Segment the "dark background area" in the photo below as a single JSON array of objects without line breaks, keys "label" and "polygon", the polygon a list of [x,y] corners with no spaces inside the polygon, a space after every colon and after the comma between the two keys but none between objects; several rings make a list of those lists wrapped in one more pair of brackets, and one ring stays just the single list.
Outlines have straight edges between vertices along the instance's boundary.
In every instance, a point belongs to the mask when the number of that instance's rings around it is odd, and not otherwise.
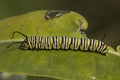
[{"label": "dark background area", "polygon": [[108,34],[107,35],[104,40],[108,45],[110,45],[115,48],[116,46],[120,44],[120,10],[120,1],[118,0],[0,0],[0,20],[13,16],[18,15],[20,15],[31,11],[49,9],[57,9],[68,10],[72,10],[77,12],[83,15],[87,20],[89,24],[89,27],[86,32],[88,36],[88,37],[98,39],[102,39],[103,35],[106,34]]}]

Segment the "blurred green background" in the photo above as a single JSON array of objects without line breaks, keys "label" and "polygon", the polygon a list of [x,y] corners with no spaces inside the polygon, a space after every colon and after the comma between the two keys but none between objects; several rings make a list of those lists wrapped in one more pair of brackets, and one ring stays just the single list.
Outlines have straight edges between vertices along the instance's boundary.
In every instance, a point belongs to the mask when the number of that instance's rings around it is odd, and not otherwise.
[{"label": "blurred green background", "polygon": [[120,35],[119,37],[120,31],[120,1],[118,0],[0,0],[0,20],[3,19],[7,18],[11,16],[14,16],[23,14],[31,11],[47,9],[57,9],[68,10],[72,10],[77,12],[81,14],[88,20],[89,26],[89,27],[86,32],[88,36],[88,37],[93,38],[100,39],[102,38],[104,34],[108,34],[107,35],[104,40],[108,45],[110,45],[115,48],[119,43],[120,45]]}]

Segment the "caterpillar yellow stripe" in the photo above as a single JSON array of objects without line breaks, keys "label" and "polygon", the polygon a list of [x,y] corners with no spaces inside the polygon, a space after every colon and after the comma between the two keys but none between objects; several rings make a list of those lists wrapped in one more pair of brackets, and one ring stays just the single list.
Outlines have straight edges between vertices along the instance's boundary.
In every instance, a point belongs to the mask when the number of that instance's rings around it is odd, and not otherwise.
[{"label": "caterpillar yellow stripe", "polygon": [[[107,47],[108,47],[104,42],[94,39],[90,39],[86,37],[86,38],[73,37],[63,36],[45,36],[47,37],[39,36],[27,36],[24,34],[18,31],[15,31],[13,34],[12,38],[13,38],[15,33],[18,33],[24,36],[25,38],[24,40],[20,42],[20,46],[19,47],[20,49],[29,50],[35,50],[33,49],[38,50],[46,49],[45,50],[55,49],[59,50],[57,49],[70,50],[68,49],[73,50],[88,51],[93,51],[101,53],[105,55],[107,53],[108,49]],[[7,47],[9,47],[13,44],[16,42],[14,42]]]}]

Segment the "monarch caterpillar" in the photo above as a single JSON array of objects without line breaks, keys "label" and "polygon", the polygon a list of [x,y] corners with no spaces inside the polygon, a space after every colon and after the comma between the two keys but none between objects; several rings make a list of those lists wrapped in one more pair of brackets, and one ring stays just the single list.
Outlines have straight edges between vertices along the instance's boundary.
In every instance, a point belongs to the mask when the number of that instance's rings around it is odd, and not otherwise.
[{"label": "monarch caterpillar", "polygon": [[[60,36],[48,36],[44,37],[40,36],[29,36],[29,37],[22,33],[18,31],[14,31],[16,32],[13,32],[12,38],[13,38],[15,33],[18,33],[24,36],[25,38],[23,41],[19,42],[16,43],[20,43],[22,44],[18,47],[21,49],[28,50],[33,50],[36,49],[34,50],[48,49],[46,50],[53,49],[58,49],[56,50],[61,49],[67,50],[69,49],[73,50],[88,51],[93,51],[98,52],[104,55],[105,55],[108,49],[107,50],[107,45],[103,42],[95,39],[83,38],[76,37]],[[8,48],[13,44],[17,42],[14,42],[8,46]]]}]

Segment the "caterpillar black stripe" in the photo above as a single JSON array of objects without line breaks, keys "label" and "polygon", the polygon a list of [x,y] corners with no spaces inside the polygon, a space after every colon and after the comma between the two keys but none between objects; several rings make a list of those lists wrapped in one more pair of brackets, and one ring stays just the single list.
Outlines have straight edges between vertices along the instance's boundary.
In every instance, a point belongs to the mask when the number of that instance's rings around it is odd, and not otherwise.
[{"label": "caterpillar black stripe", "polygon": [[[73,50],[88,51],[93,51],[101,53],[105,55],[107,51],[108,51],[107,46],[104,42],[94,39],[84,38],[75,37],[61,36],[48,36],[44,37],[40,36],[27,36],[24,34],[18,31],[15,31],[13,34],[12,38],[13,38],[15,33],[18,33],[24,36],[25,38],[23,41],[19,42],[16,43],[20,43],[22,44],[18,47],[21,49],[28,50],[33,50],[36,49],[34,50],[48,49],[46,50],[55,49],[60,49],[69,50],[67,49]],[[17,42],[14,42],[8,46],[8,48],[13,44]]]}]

